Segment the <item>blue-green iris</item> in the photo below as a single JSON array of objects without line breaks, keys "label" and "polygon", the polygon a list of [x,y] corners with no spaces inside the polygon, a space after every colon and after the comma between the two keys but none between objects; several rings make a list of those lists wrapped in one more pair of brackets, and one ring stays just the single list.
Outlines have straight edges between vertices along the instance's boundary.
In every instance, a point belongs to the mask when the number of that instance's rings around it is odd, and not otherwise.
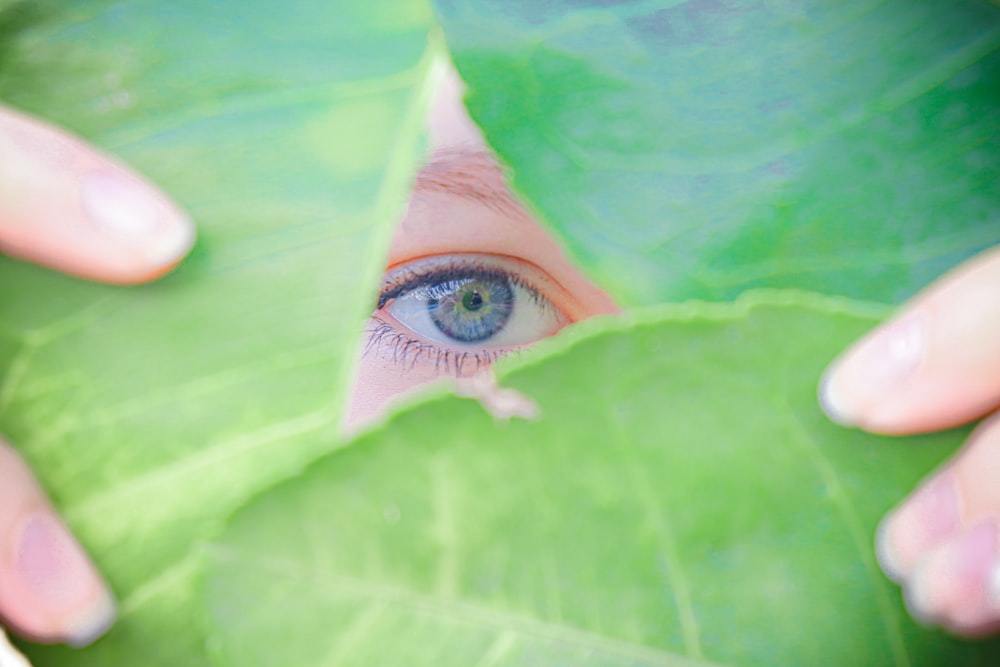
[{"label": "blue-green iris", "polygon": [[472,343],[487,340],[503,329],[512,314],[515,299],[514,291],[507,279],[490,277],[486,278],[466,278],[442,282],[433,288],[434,297],[426,303],[431,318],[436,327],[447,336],[461,342]]}]

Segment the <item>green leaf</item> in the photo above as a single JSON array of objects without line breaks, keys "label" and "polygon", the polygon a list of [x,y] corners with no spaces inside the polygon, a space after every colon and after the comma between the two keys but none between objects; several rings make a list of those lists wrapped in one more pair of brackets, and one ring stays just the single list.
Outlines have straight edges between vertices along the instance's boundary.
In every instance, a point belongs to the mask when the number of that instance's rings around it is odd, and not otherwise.
[{"label": "green leaf", "polygon": [[818,410],[814,393],[822,368],[843,346],[873,324],[873,308],[799,293],[769,293],[726,305],[688,304],[632,315],[626,321],[588,322],[507,372],[502,382],[538,401],[541,420],[497,423],[474,402],[443,395],[400,414],[347,449],[330,454],[297,479],[269,491],[236,514],[211,549],[204,596],[223,664],[300,666],[433,665],[730,665],[770,667],[777,665],[987,665],[1000,660],[1000,643],[960,643],[914,625],[875,563],[871,541],[878,518],[960,442],[962,432],[900,440],[835,427]]},{"label": "green leaf", "polygon": [[1000,111],[995,100],[1000,81],[1000,8],[983,0],[824,0],[763,2],[696,0],[434,0],[457,67],[469,86],[468,107],[493,147],[513,169],[514,185],[563,238],[572,255],[625,304],[644,304],[690,298],[729,299],[750,286],[797,287],[879,301],[897,303],[965,257],[1000,240]]},{"label": "green leaf", "polygon": [[401,212],[418,159],[432,62],[440,50],[429,41],[430,10],[421,0],[386,0],[380,3],[250,2],[92,0],[68,3],[52,0],[0,4],[0,100],[58,122],[119,155],[172,194],[195,217],[201,236],[193,255],[176,273],[153,285],[124,289],[86,284],[7,259],[0,259],[0,429],[19,446],[111,582],[121,602],[121,621],[108,637],[86,652],[33,648],[29,652],[37,666],[91,664],[197,665],[204,661],[202,641],[189,609],[196,563],[191,547],[251,494],[293,473],[339,443],[338,424],[364,316],[369,313],[391,227]]}]

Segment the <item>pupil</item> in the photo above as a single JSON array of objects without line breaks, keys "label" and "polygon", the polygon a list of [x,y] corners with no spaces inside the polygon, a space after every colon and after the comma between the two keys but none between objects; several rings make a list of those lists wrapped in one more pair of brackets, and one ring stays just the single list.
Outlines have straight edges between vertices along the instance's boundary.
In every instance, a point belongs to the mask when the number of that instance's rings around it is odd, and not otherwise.
[{"label": "pupil", "polygon": [[482,307],[484,301],[481,295],[478,291],[471,291],[466,293],[463,299],[463,305],[467,310],[476,311]]}]

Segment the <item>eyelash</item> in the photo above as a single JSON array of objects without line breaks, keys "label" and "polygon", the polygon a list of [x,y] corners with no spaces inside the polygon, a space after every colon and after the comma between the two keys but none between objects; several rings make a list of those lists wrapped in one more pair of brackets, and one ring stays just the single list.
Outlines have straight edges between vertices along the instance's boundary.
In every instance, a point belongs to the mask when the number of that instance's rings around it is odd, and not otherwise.
[{"label": "eyelash", "polygon": [[429,290],[431,286],[451,280],[456,280],[467,277],[471,274],[488,279],[502,278],[526,291],[537,304],[546,301],[534,286],[515,273],[499,269],[484,262],[465,259],[451,261],[449,264],[428,270],[408,269],[403,274],[384,284],[380,292],[376,305],[377,309],[382,309],[392,299],[413,291],[422,289]]},{"label": "eyelash", "polygon": [[469,374],[467,365],[472,364],[472,374],[489,366],[499,359],[517,353],[517,349],[479,350],[453,350],[420,340],[398,330],[377,316],[371,316],[372,326],[367,330],[368,340],[363,354],[375,353],[380,355],[386,347],[390,352],[393,363],[405,368],[412,368],[422,359],[432,360],[437,372],[463,376]]},{"label": "eyelash", "polygon": [[[423,359],[432,361],[437,372],[462,376],[477,372],[491,365],[499,359],[517,353],[519,349],[451,349],[417,338],[399,330],[377,315],[371,315],[364,355],[388,352],[393,363],[405,368],[412,368]],[[391,279],[384,281],[376,303],[376,311],[382,310],[394,299],[417,290],[430,290],[437,284],[467,277],[471,274],[485,278],[502,278],[525,291],[534,303],[553,307],[537,288],[515,272],[502,269],[489,263],[467,258],[436,258],[437,265],[429,269],[407,268],[391,273]]]}]

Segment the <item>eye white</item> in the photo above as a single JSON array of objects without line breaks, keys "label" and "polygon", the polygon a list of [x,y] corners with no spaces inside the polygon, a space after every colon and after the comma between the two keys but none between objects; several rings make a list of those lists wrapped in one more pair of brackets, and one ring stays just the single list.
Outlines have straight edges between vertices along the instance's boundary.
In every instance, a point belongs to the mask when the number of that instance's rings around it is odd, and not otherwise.
[{"label": "eye white", "polygon": [[556,308],[546,299],[512,282],[513,304],[510,316],[504,324],[489,338],[471,343],[460,341],[444,333],[435,323],[428,308],[430,297],[421,289],[414,289],[397,297],[387,304],[386,309],[398,322],[418,335],[432,342],[462,349],[483,349],[509,347],[527,344],[553,334],[559,330],[563,320]]}]

